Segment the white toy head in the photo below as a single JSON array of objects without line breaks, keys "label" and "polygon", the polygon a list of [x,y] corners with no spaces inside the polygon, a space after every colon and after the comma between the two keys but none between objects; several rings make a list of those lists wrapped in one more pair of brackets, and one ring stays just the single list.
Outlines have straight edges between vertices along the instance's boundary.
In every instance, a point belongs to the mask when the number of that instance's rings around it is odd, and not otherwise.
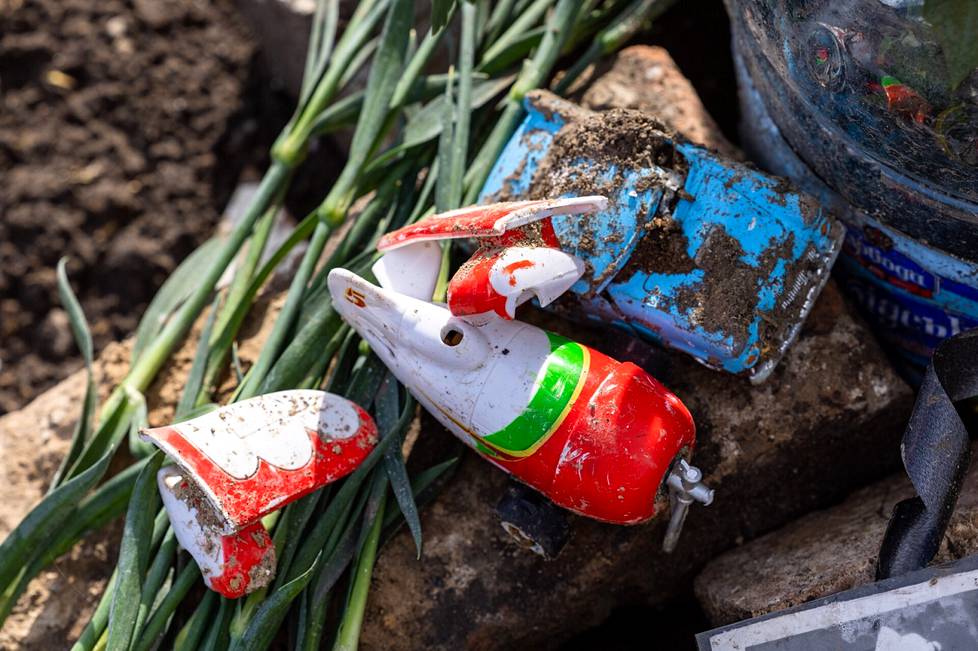
[{"label": "white toy head", "polygon": [[329,275],[328,282],[334,305],[344,320],[359,333],[394,374],[434,416],[464,439],[472,443],[472,438],[497,431],[508,424],[526,408],[551,350],[547,333],[533,326],[488,315],[476,321],[453,316],[445,306],[425,301],[379,287],[344,269],[335,269]]}]

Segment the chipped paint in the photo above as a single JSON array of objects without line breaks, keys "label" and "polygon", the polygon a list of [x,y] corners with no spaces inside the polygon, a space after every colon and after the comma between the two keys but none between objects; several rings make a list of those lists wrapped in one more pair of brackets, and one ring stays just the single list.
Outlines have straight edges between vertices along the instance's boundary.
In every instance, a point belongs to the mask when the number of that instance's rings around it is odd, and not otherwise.
[{"label": "chipped paint", "polygon": [[842,226],[810,198],[795,191],[784,182],[671,136],[651,117],[631,110],[592,113],[543,91],[535,91],[526,97],[527,116],[500,156],[479,196],[481,202],[600,193],[607,196],[608,206],[585,220],[556,215],[550,220],[560,249],[579,258],[588,270],[569,289],[577,295],[568,316],[614,323],[637,335],[686,352],[708,366],[764,381],[792,343],[828,276],[843,239]]},{"label": "chipped paint", "polygon": [[141,430],[141,437],[163,450],[177,464],[160,469],[157,482],[172,526],[180,544],[195,558],[209,587],[227,597],[236,598],[269,584],[275,573],[274,548],[260,518],[353,471],[368,454],[377,442],[377,429],[371,417],[361,407],[339,396],[315,390],[294,390],[268,394],[220,408],[197,418],[168,426]]}]

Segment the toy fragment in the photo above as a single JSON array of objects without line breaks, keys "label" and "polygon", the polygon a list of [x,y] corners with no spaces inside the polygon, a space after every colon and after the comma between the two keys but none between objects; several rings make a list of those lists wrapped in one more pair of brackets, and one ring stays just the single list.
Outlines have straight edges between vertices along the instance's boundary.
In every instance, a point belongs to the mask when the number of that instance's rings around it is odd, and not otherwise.
[{"label": "toy fragment", "polygon": [[575,299],[568,316],[611,323],[640,336],[686,352],[709,367],[745,375],[756,383],[766,379],[797,335],[825,282],[842,243],[843,228],[810,198],[795,191],[782,181],[670,135],[653,117],[634,111],[590,112],[541,90],[527,95],[527,117],[502,152],[481,192],[480,203],[599,194],[607,196],[608,206],[583,219],[573,215],[556,215],[549,219],[558,248],[582,261],[587,271],[569,288]]},{"label": "toy fragment", "polygon": [[695,426],[687,409],[676,396],[634,364],[617,362],[597,351],[541,329],[488,312],[475,319],[455,317],[448,308],[376,286],[344,269],[333,269],[327,281],[337,312],[365,339],[393,373],[437,420],[482,456],[564,508],[595,519],[618,524],[633,524],[648,520],[664,510],[668,500],[667,479],[691,453],[695,443]]},{"label": "toy fragment", "polygon": [[571,218],[604,209],[608,205],[604,197],[590,196],[541,201],[522,201],[470,207],[435,215],[385,235],[377,245],[384,256],[372,269],[383,287],[424,300],[431,298],[440,264],[440,249],[431,242],[462,238],[476,238],[479,248],[451,279],[447,293],[448,307],[455,316],[469,316],[492,311],[505,318],[514,319],[517,306],[535,296],[542,305],[547,305],[569,289],[585,272],[585,263],[578,257],[563,250],[554,232],[552,218],[561,215]]},{"label": "toy fragment", "polygon": [[266,586],[275,575],[274,549],[260,518],[307,494],[352,472],[368,454],[377,441],[377,429],[369,414],[346,398],[316,390],[292,390],[263,395],[224,407],[194,419],[168,426],[141,430],[141,436],[163,450],[177,465],[162,468],[156,478],[176,537],[200,566],[207,586],[232,599]]},{"label": "toy fragment", "polygon": [[157,476],[158,487],[175,535],[180,545],[189,552],[199,566],[206,585],[227,598],[237,598],[270,584],[273,578],[276,564],[275,548],[268,533],[259,520],[231,534],[223,534],[219,527],[219,518],[213,506],[196,484],[186,478],[177,467],[169,466],[160,470]]}]

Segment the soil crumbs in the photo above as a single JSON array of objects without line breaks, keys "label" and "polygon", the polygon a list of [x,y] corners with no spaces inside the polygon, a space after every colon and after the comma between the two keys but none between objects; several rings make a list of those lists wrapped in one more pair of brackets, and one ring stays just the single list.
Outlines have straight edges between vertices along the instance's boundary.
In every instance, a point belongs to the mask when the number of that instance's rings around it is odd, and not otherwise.
[{"label": "soil crumbs", "polygon": [[[795,300],[787,299],[769,312],[758,313],[759,291],[780,259],[792,260],[793,235],[780,243],[772,241],[754,266],[744,261],[745,250],[719,223],[713,226],[693,259],[688,252],[689,242],[672,212],[680,199],[694,200],[683,188],[689,164],[675,146],[685,140],[651,115],[631,109],[612,109],[600,112],[586,111],[545,91],[534,91],[527,96],[542,113],[559,113],[565,120],[534,174],[527,197],[505,196],[508,186],[492,200],[545,199],[562,195],[608,195],[612,210],[627,170],[658,169],[663,171],[645,178],[636,186],[639,191],[655,186],[664,190],[657,212],[644,224],[641,239],[627,262],[621,269],[588,270],[585,280],[599,286],[611,272],[624,282],[636,273],[687,274],[696,269],[703,270],[703,281],[684,286],[669,300],[696,326],[731,337],[736,350],[742,349],[750,339],[750,327],[760,313],[763,320],[760,355],[776,354],[803,307],[804,291]],[[598,235],[586,219],[578,227],[577,249],[592,253]],[[796,263],[789,270],[784,287],[792,287],[801,272],[813,273]],[[655,330],[655,323],[643,324]]]},{"label": "soil crumbs", "polygon": [[69,256],[68,273],[89,320],[97,349],[133,331],[146,303],[177,262],[211,233],[240,170],[226,163],[242,158],[242,102],[254,47],[230,0],[27,0],[0,0],[0,233],[0,413],[15,410],[80,363],[57,293],[55,269],[59,257]]}]

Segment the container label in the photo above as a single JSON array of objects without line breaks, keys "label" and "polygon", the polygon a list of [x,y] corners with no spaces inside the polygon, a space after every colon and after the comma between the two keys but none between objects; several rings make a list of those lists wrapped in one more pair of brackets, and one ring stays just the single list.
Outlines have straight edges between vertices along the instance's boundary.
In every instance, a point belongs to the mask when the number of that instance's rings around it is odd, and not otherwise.
[{"label": "container label", "polygon": [[927,359],[930,353],[943,339],[958,333],[978,326],[978,319],[966,315],[950,312],[934,304],[919,300],[910,295],[882,284],[875,278],[850,268],[847,280],[846,287],[871,318],[882,330],[881,334],[901,345],[910,353]]},{"label": "container label", "polygon": [[913,260],[893,247],[893,240],[886,234],[880,230],[871,226],[860,228],[847,228],[844,250],[846,254],[858,260],[864,268],[878,278],[915,295],[927,298],[933,297],[937,289],[937,278]]}]

